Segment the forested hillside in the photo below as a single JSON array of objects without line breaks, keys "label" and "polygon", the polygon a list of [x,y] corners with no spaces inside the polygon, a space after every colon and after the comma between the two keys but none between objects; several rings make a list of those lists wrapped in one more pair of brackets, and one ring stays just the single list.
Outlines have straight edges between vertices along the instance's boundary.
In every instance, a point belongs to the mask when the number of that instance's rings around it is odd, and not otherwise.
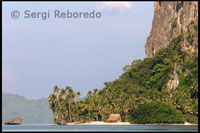
[{"label": "forested hillside", "polygon": [[4,94],[3,92],[2,97],[2,122],[3,122],[13,117],[14,117],[18,116],[23,117],[22,123],[25,124],[49,124],[53,123],[53,115],[51,110],[48,110],[48,99],[46,98],[44,98],[36,100],[30,100],[18,95],[14,94]]},{"label": "forested hillside", "polygon": [[[53,109],[55,117],[55,121],[65,120],[68,121],[78,121],[83,122],[88,121],[101,120],[105,121],[111,113],[119,113],[122,117],[122,121],[127,121],[133,111],[137,109],[138,105],[146,103],[149,103],[158,101],[162,103],[168,104],[174,107],[182,112],[185,116],[185,118],[191,117],[190,122],[197,122],[198,110],[198,54],[196,53],[191,55],[181,50],[181,43],[183,40],[183,35],[179,35],[179,36],[173,39],[170,45],[166,48],[161,49],[156,53],[154,57],[150,58],[145,58],[143,61],[139,60],[134,61],[128,70],[117,79],[112,82],[105,82],[105,88],[100,90],[96,89],[88,92],[88,97],[82,101],[78,102],[77,103],[73,102],[77,95],[73,92],[72,88],[68,87],[65,89],[61,89],[56,86],[54,89],[55,94],[53,94],[49,97],[50,107]],[[178,73],[179,83],[177,87],[172,89],[168,88],[166,84],[170,79],[170,74],[174,72],[174,66],[176,66],[176,72]]]},{"label": "forested hillside", "polygon": [[[78,102],[74,102],[80,95],[80,93],[75,93],[71,87],[61,88],[57,86],[53,89],[53,93],[49,97],[49,107],[54,113],[54,121],[58,124],[63,124],[70,122],[102,121],[106,121],[110,114],[120,114],[122,118],[122,121],[128,121],[138,123],[181,123],[185,122],[198,123],[198,12],[198,7],[196,2],[155,2],[154,17],[152,28],[152,31],[147,39],[146,50],[147,57],[143,59],[134,60],[131,65],[127,65],[123,68],[124,72],[119,78],[111,82],[105,82],[105,87],[101,89],[94,89],[93,91],[89,91],[87,97],[83,100]],[[151,110],[147,118],[140,120],[140,115],[147,113],[147,109]],[[154,119],[154,115],[158,113],[159,118]],[[171,13],[166,16],[166,12]],[[143,113],[141,108],[145,108]],[[140,112],[137,117],[136,113]],[[167,115],[169,119],[165,119]],[[158,111],[157,107],[160,107]]]}]

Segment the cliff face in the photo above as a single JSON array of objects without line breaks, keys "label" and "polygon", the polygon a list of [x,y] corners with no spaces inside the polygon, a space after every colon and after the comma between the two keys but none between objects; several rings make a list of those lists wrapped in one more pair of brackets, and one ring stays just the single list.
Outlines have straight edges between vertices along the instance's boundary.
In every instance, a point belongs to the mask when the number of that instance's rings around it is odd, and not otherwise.
[{"label": "cliff face", "polygon": [[184,33],[184,42],[182,43],[182,47],[185,51],[189,48],[191,52],[198,52],[198,33],[194,32],[193,28],[190,28],[190,25],[193,25],[193,27],[198,24],[198,2],[187,2],[176,1],[172,2],[155,2],[154,5],[154,16],[152,25],[152,29],[150,35],[147,39],[147,41],[145,47],[146,57],[150,57],[154,56],[155,52],[158,50],[167,46],[173,38],[180,34]]}]

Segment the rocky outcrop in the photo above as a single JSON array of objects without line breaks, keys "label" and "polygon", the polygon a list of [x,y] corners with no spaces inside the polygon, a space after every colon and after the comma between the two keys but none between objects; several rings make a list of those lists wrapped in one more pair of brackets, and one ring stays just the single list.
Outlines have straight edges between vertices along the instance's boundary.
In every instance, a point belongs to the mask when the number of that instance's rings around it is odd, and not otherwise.
[{"label": "rocky outcrop", "polygon": [[[158,1],[160,2],[154,2],[154,17],[153,19],[151,32],[148,38],[146,43],[145,48],[146,57],[149,58],[153,57],[158,50],[162,48],[166,48],[170,43],[174,37],[176,37],[181,34],[182,34],[183,40],[181,43],[181,51],[185,51],[188,55],[192,55],[194,53],[198,53],[198,2],[192,1],[194,2],[186,1],[187,2],[179,1],[168,2],[162,1],[164,2]],[[179,79],[177,73],[177,71],[181,71],[178,65],[174,62],[174,69],[172,73],[170,74],[170,78],[166,85],[167,89],[176,89],[179,84]],[[189,70],[184,71],[185,77],[189,72]],[[190,58],[193,56],[189,56],[186,58]]]},{"label": "rocky outcrop", "polygon": [[145,47],[146,57],[151,57],[155,55],[156,51],[169,45],[171,40],[178,35],[184,33],[184,41],[182,44],[184,50],[188,50],[188,46],[191,52],[198,52],[198,34],[195,34],[195,32],[192,32],[188,25],[193,24],[192,28],[193,27],[198,24],[198,2],[189,2],[191,1],[186,2],[176,1],[170,2],[166,2],[162,1],[164,2],[155,2],[154,5],[154,15],[151,32],[147,40]]},{"label": "rocky outcrop", "polygon": [[15,117],[11,119],[4,122],[5,125],[17,125],[22,124],[22,118],[20,117]]},{"label": "rocky outcrop", "polygon": [[178,86],[179,82],[179,77],[178,79],[177,71],[179,68],[179,67],[175,62],[174,67],[174,69],[172,73],[170,75],[170,79],[167,83],[166,85],[168,89],[174,89]]}]

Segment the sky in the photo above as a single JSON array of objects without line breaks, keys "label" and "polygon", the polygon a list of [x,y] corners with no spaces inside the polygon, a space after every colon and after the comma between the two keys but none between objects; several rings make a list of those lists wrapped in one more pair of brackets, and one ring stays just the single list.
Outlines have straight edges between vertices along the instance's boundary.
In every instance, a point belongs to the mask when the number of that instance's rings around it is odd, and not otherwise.
[{"label": "sky", "polygon": [[[104,86],[104,82],[112,81],[118,78],[123,72],[122,68],[128,64],[130,65],[133,60],[145,58],[145,46],[146,40],[150,33],[153,17],[154,6],[153,2],[3,2],[2,7],[3,7],[2,22],[3,31],[2,58],[2,89],[3,93],[11,93],[18,94],[30,99],[47,98],[52,92],[53,87],[57,84],[60,88],[64,88],[67,86],[71,86],[75,92],[80,91],[82,95],[86,95],[89,90],[98,89],[102,89]],[[80,13],[80,12],[95,13],[99,12],[102,16],[93,18],[55,18],[55,10],[66,13],[67,11],[73,13],[75,12]],[[41,13],[46,14],[42,12],[49,12],[50,17],[43,20]],[[16,14],[12,14],[15,9],[21,14],[15,18]],[[32,13],[32,17],[28,16],[29,13]],[[35,12],[38,16],[34,16]],[[26,10],[28,13],[24,14]]]}]

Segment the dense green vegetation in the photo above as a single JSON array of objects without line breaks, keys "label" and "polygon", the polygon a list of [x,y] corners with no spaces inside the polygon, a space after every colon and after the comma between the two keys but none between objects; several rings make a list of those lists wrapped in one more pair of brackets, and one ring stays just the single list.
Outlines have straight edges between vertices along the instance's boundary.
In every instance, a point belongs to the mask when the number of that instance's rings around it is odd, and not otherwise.
[{"label": "dense green vegetation", "polygon": [[185,114],[184,118],[185,120],[186,121],[190,123],[193,123],[198,124],[198,116],[195,115]]},{"label": "dense green vegetation", "polygon": [[172,28],[176,28],[177,26],[177,20],[173,20],[172,24]]},{"label": "dense green vegetation", "polygon": [[3,92],[2,97],[2,122],[7,121],[7,120],[12,118],[13,117],[19,116],[23,118],[22,123],[25,124],[48,124],[53,123],[53,114],[51,110],[48,110],[48,99],[46,98],[39,99],[37,100],[33,100],[27,99],[21,96],[14,94],[4,94]]},{"label": "dense green vegetation", "polygon": [[176,108],[169,105],[158,102],[151,102],[151,103],[139,105],[137,109],[134,110],[129,119],[130,122],[135,123],[184,123],[184,119],[183,115],[181,111],[176,109]]},{"label": "dense green vegetation", "polygon": [[74,118],[78,117],[77,114],[76,115],[74,111],[75,99],[80,97],[81,96],[80,92],[78,92],[75,94],[71,87],[67,86],[64,90],[64,88],[61,89],[57,87],[59,86],[55,86],[53,90],[53,95],[52,93],[49,97],[49,108],[52,109],[54,116],[54,121],[57,123],[62,124],[64,122],[70,122],[74,121]]},{"label": "dense green vegetation", "polygon": [[[117,79],[111,82],[105,82],[105,87],[100,90],[96,89],[89,91],[85,99],[77,102],[74,101],[79,97],[80,93],[75,93],[71,87],[62,88],[62,89],[56,86],[53,90],[53,94],[49,98],[49,107],[54,113],[55,122],[59,123],[66,122],[75,122],[100,121],[106,121],[110,114],[117,113],[121,115],[123,121],[129,121],[130,116],[132,116],[132,122],[143,123],[167,123],[165,122],[174,123],[179,123],[184,121],[182,118],[181,114],[185,115],[185,120],[189,122],[195,122],[194,118],[198,117],[198,53],[191,53],[183,50],[182,44],[184,40],[184,34],[181,34],[173,39],[169,45],[165,48],[158,50],[152,58],[146,58],[143,60],[135,60],[132,64],[127,66],[124,68],[125,72]],[[155,105],[156,106],[160,105],[162,109],[173,112],[175,112],[169,116],[169,112],[159,114],[159,110],[152,106],[152,112],[158,112],[158,116],[163,119],[148,119],[141,121],[133,114],[139,110],[140,105],[145,105],[146,111],[149,112],[148,108],[151,102],[161,102]],[[174,88],[170,88],[167,84],[169,80],[173,80],[170,75],[177,72],[179,84]],[[164,119],[165,115],[170,117],[168,119]]]}]

